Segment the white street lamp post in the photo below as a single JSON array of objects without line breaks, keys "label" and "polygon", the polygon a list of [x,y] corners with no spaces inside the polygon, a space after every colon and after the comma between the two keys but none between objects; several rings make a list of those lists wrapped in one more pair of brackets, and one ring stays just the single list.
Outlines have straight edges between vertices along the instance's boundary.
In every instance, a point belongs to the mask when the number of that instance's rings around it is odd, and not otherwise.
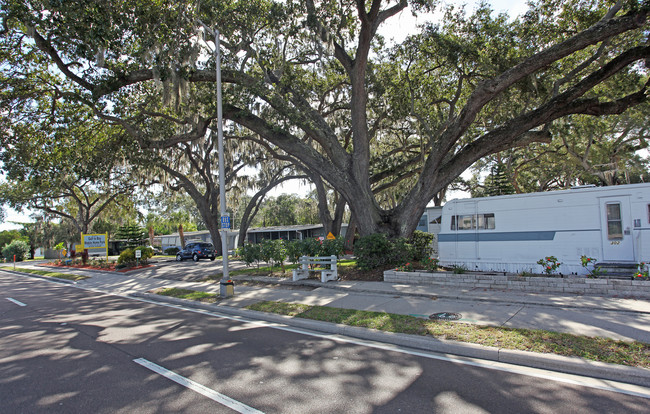
[{"label": "white street lamp post", "polygon": [[219,176],[220,196],[221,232],[223,267],[223,280],[229,280],[228,257],[228,228],[230,228],[230,221],[226,209],[225,176],[224,150],[223,141],[222,97],[221,74],[220,51],[220,45],[219,32],[216,28],[214,31],[215,39],[216,82],[217,84],[217,103],[218,147]]}]

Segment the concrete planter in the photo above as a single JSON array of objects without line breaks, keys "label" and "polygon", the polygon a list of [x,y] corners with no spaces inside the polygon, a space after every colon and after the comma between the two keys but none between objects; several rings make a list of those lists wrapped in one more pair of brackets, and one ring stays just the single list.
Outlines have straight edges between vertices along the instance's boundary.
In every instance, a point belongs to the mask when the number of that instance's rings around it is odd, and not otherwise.
[{"label": "concrete planter", "polygon": [[607,279],[589,279],[583,276],[571,276],[562,278],[556,277],[525,277],[513,275],[474,273],[455,274],[451,272],[407,272],[392,270],[384,271],[384,281],[396,283],[437,285],[465,289],[513,290],[534,293],[564,293],[607,296],[650,298],[650,281],[642,281]]}]

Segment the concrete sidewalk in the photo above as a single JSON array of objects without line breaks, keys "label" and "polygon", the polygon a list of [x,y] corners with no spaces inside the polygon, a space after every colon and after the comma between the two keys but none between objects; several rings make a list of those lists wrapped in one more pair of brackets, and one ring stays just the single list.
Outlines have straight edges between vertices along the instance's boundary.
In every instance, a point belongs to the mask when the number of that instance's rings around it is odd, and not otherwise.
[{"label": "concrete sidewalk", "polygon": [[[323,283],[311,279],[294,282],[289,278],[235,276],[235,296],[221,301],[223,305],[239,308],[264,300],[291,302],[333,307],[411,315],[424,318],[439,312],[460,313],[460,322],[485,325],[548,330],[590,336],[599,336],[621,340],[636,340],[650,344],[650,300],[642,299],[556,294],[527,293],[519,291],[467,290],[428,285],[412,285],[382,282],[345,281]],[[124,295],[146,292],[161,287],[177,287],[219,293],[219,283],[194,282],[161,278],[160,268],[151,268],[133,272],[119,273],[104,271],[72,269],[55,267],[48,270],[81,274],[91,277],[76,283],[80,287]],[[44,269],[44,266],[22,263],[19,267]],[[240,284],[246,281],[261,282],[266,285]]]},{"label": "concrete sidewalk", "polygon": [[[650,300],[626,298],[527,293],[515,291],[462,290],[429,285],[410,285],[382,282],[345,281],[322,283],[316,280],[293,282],[288,278],[234,276],[235,295],[210,306],[146,294],[151,290],[163,287],[175,287],[219,293],[219,284],[159,278],[162,266],[154,271],[142,271],[123,273],[55,268],[48,269],[86,275],[91,278],[75,282],[78,287],[113,294],[139,296],[150,300],[170,302],[309,328],[326,332],[350,334],[354,336],[434,351],[515,363],[530,366],[617,380],[650,386],[650,370],[617,366],[558,356],[506,350],[420,337],[372,332],[358,328],[333,327],[326,323],[283,317],[245,310],[245,306],[262,301],[281,301],[342,308],[404,314],[425,318],[440,312],[457,313],[461,315],[459,322],[486,325],[545,330],[650,343]],[[20,267],[43,268],[45,267],[22,263]],[[264,284],[244,284],[245,280]]]}]

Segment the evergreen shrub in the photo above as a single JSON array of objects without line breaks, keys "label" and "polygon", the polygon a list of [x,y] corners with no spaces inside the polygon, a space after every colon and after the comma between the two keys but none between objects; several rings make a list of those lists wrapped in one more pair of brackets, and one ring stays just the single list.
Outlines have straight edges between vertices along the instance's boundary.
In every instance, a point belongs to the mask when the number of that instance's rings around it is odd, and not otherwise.
[{"label": "evergreen shrub", "polygon": [[389,239],[385,234],[379,233],[361,237],[355,244],[354,249],[354,253],[357,259],[357,265],[360,269],[367,270],[393,265],[399,266],[405,263],[422,262],[430,258],[433,251],[431,246],[434,235],[416,230],[410,238],[401,238]]},{"label": "evergreen shrub", "polygon": [[135,250],[141,251],[141,255],[140,259],[138,259],[141,264],[146,264],[149,258],[153,257],[153,249],[144,246],[140,246],[134,249],[130,248],[125,249],[120,255],[117,261],[118,265],[122,265],[131,266],[136,264]]},{"label": "evergreen shrub", "polygon": [[166,249],[165,248],[164,252],[166,255],[170,255],[174,256],[181,250],[177,247],[170,247]]},{"label": "evergreen shrub", "polygon": [[4,246],[2,250],[2,255],[7,262],[12,262],[14,259],[14,254],[17,261],[23,261],[28,253],[30,249],[28,243],[22,240],[13,240],[12,242]]},{"label": "evergreen shrub", "polygon": [[247,242],[237,249],[237,255],[249,266],[254,262],[258,263],[261,261],[277,265],[282,265],[286,261],[296,264],[299,260],[300,256],[329,256],[334,255],[338,257],[342,256],[344,251],[344,240],[339,237],[332,240],[322,240],[311,238],[300,240],[287,241],[282,239],[272,240],[264,240],[258,244],[252,244]]},{"label": "evergreen shrub", "polygon": [[358,268],[365,270],[377,268],[386,265],[391,264],[394,259],[393,254],[394,248],[394,244],[389,240],[385,234],[381,233],[377,233],[362,237],[354,244],[354,253],[357,259],[357,264]]}]

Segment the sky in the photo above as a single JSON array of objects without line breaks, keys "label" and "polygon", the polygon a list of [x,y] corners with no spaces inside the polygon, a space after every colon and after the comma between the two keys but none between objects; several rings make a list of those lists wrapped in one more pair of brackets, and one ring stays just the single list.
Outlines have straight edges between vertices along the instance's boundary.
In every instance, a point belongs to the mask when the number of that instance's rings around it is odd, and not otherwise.
[{"label": "sky", "polygon": [[[383,29],[383,35],[389,40],[396,42],[400,42],[410,33],[415,29],[417,24],[421,24],[436,18],[432,16],[421,17],[417,19],[412,15],[410,11],[406,10],[387,21]],[[494,0],[490,2],[497,13],[506,12],[513,17],[525,11],[527,9],[525,0]],[[18,212],[12,209],[4,207],[5,219],[3,223],[0,223],[0,231],[12,229],[21,229],[21,225],[14,224],[11,222],[31,222],[29,211]],[[311,186],[303,183],[303,180],[294,180],[273,190],[269,195],[276,196],[285,193],[289,194],[294,193],[303,196],[311,190]],[[465,193],[450,193],[447,198],[463,198],[469,196]],[[466,3],[473,3],[471,0]]]}]

